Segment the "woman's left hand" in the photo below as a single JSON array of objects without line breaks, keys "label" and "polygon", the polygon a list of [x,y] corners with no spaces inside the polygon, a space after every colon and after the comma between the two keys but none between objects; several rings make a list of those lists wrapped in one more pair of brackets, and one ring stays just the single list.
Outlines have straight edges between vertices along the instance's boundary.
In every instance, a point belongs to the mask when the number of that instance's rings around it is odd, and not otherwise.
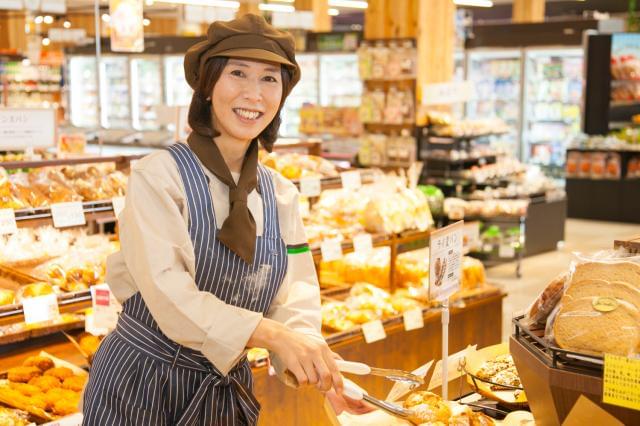
[{"label": "woman's left hand", "polygon": [[332,389],[325,393],[325,397],[328,399],[337,415],[345,411],[349,413],[358,415],[367,413],[375,410],[375,408],[361,400],[355,400],[343,395],[339,395]]}]

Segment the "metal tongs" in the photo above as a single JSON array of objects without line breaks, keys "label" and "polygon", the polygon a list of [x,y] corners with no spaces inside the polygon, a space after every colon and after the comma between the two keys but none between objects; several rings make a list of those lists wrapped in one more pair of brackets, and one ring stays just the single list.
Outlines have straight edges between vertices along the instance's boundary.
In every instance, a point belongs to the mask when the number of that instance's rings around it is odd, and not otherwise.
[{"label": "metal tongs", "polygon": [[355,400],[362,400],[388,413],[389,414],[407,421],[413,424],[420,424],[417,420],[414,412],[392,403],[378,399],[369,395],[363,390],[351,382],[347,380],[344,383],[343,394],[348,397]]},{"label": "metal tongs", "polygon": [[402,370],[371,367],[364,363],[339,360],[335,360],[340,372],[358,375],[371,375],[383,377],[392,381],[406,383],[410,385],[410,389],[412,390],[421,385],[424,384],[424,379],[421,377],[411,373]]}]

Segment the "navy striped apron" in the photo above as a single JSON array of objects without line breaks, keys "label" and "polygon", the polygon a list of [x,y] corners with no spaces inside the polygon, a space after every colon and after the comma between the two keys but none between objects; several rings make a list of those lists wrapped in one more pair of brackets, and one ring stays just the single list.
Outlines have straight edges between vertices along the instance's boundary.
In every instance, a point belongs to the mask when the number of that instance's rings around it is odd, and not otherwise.
[{"label": "navy striped apron", "polygon": [[[175,343],[162,333],[139,292],[125,301],[116,329],[105,338],[95,356],[83,401],[84,425],[256,425],[260,407],[252,393],[253,379],[246,357],[242,358],[225,377],[201,353]],[[189,215],[189,232],[194,248],[196,272],[195,281],[199,290],[211,292],[225,303],[266,314],[284,278],[287,268],[287,250],[280,234],[275,193],[271,172],[259,164],[258,171],[258,188],[261,194],[264,214],[264,228],[262,236],[257,237],[255,259],[250,266],[217,240],[217,226],[208,180],[195,155],[187,145],[178,143],[168,148],[176,163],[185,189]]]}]

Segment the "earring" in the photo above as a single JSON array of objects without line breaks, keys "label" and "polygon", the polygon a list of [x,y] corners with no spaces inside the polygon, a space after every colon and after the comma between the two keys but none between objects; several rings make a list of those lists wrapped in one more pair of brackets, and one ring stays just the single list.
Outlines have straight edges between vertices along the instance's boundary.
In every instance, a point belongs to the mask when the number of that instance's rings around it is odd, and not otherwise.
[{"label": "earring", "polygon": [[212,101],[211,100],[211,97],[207,97],[206,100],[208,102]]}]

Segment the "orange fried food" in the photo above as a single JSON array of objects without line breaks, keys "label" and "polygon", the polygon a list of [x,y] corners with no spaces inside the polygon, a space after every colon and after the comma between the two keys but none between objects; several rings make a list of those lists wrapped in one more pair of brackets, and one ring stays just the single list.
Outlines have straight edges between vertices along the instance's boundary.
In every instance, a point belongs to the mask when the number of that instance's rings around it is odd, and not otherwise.
[{"label": "orange fried food", "polygon": [[78,393],[67,389],[59,388],[54,388],[49,390],[46,394],[45,398],[46,402],[52,406],[60,400],[66,399],[68,400],[76,398]]},{"label": "orange fried food", "polygon": [[10,382],[9,385],[11,388],[19,392],[24,395],[29,397],[39,393],[41,393],[41,389],[39,387],[32,385],[24,383]]},{"label": "orange fried food", "polygon": [[40,369],[36,367],[30,366],[18,366],[20,367],[15,367],[8,370],[8,380],[14,382],[18,382],[25,383],[29,382],[32,378],[40,376],[42,373]]},{"label": "orange fried food", "polygon": [[46,392],[53,388],[57,388],[61,387],[61,382],[58,378],[51,376],[39,376],[41,377],[36,377],[30,380],[29,383],[31,385],[36,386],[44,392]]},{"label": "orange fried food", "polygon": [[30,397],[28,401],[30,405],[37,407],[43,410],[46,410],[52,407],[50,405],[46,400],[46,397],[44,393],[40,392]]},{"label": "orange fried food", "polygon": [[88,354],[95,354],[101,341],[99,337],[89,334],[88,334],[81,337],[79,343],[80,347]]},{"label": "orange fried food", "polygon": [[31,356],[26,359],[23,363],[24,366],[31,366],[36,367],[43,372],[52,368],[55,366],[53,361],[49,357],[35,356]]},{"label": "orange fried food", "polygon": [[57,378],[62,381],[66,380],[65,379],[74,375],[72,370],[66,367],[55,367],[45,371],[44,375],[47,376],[52,376]]},{"label": "orange fried food", "polygon": [[62,386],[63,388],[78,392],[82,391],[83,387],[86,382],[86,377],[82,376],[73,376],[64,380]]},{"label": "orange fried food", "polygon": [[79,399],[63,399],[55,403],[53,407],[53,413],[63,416],[72,414],[78,411],[78,407]]}]

